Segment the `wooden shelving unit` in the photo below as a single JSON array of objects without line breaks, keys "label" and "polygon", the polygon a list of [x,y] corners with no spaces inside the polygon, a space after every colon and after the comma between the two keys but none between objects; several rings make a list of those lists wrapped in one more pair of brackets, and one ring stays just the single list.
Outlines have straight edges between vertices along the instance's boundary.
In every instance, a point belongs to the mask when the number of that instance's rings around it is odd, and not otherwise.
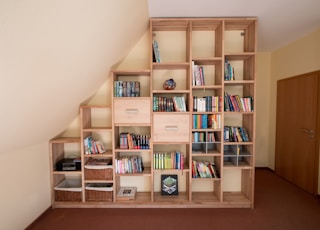
[{"label": "wooden shelving unit", "polygon": [[[52,191],[52,203],[54,207],[86,207],[90,206],[109,207],[173,207],[254,208],[255,128],[255,96],[257,37],[257,18],[151,18],[149,31],[150,65],[149,70],[112,70],[112,104],[107,106],[80,106],[81,129],[79,138],[56,139],[50,140],[50,148]],[[73,174],[81,180],[81,200],[76,202],[61,202],[54,199],[55,187],[60,181]],[[77,144],[80,150],[77,156],[81,158],[81,170],[76,172],[54,171],[55,163],[66,155],[64,146],[70,143]],[[109,179],[86,179],[85,165],[92,159],[111,159],[112,175]],[[85,189],[89,183],[108,184],[114,189],[105,192],[111,200],[93,202],[86,199]],[[183,97],[187,110],[183,112],[157,110],[155,104],[156,99],[160,98]],[[250,111],[241,111],[226,110],[226,94],[251,98],[252,107]],[[119,159],[140,158],[143,163],[144,171],[119,173],[116,169],[125,166],[119,164]],[[88,136],[101,140],[108,149],[102,154],[87,154],[83,141]],[[176,185],[178,189],[178,195],[161,195],[163,175],[177,175]],[[177,153],[184,166],[169,168],[168,163],[163,163],[162,168],[158,168],[158,153]],[[227,138],[225,127],[240,127],[247,132],[248,139],[238,138],[234,141]],[[137,187],[136,199],[130,200],[116,199],[120,187],[133,187]],[[139,140],[140,148],[124,148],[122,137],[130,133]],[[160,62],[155,61],[152,47],[154,39],[159,44]],[[177,86],[171,90],[163,89],[163,82],[173,78]],[[198,175],[197,163],[204,163],[211,173]],[[225,76],[227,72],[226,65],[227,61],[231,67],[235,77],[230,80]],[[205,81],[197,81],[196,75],[199,66]],[[123,88],[131,85],[140,86],[139,90]],[[200,107],[200,103],[204,103],[208,107]],[[211,100],[217,100],[213,105]]]}]

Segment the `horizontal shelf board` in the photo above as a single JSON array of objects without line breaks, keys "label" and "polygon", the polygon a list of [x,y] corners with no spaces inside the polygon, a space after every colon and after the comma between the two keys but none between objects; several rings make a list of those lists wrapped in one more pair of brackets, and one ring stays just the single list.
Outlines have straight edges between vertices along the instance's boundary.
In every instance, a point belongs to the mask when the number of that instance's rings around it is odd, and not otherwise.
[{"label": "horizontal shelf board", "polygon": [[160,200],[158,201],[151,202],[151,196],[149,200],[147,197],[139,198],[142,196],[136,193],[136,199],[131,201],[102,202],[54,202],[53,206],[56,208],[248,208],[252,207],[252,203],[248,201],[249,202],[221,202],[213,200],[207,200],[202,201],[200,200],[196,200],[189,202],[187,199],[186,201],[182,200],[178,203],[166,202]]},{"label": "horizontal shelf board", "polygon": [[189,198],[188,199],[188,194],[185,192],[178,192],[178,195],[161,195],[161,193],[159,192],[154,192],[154,202],[166,203],[171,204],[177,204],[181,203],[188,202]]},{"label": "horizontal shelf board", "polygon": [[118,127],[127,126],[133,127],[142,126],[146,127],[151,126],[151,123],[114,123],[114,126]]},{"label": "horizontal shelf board", "polygon": [[242,153],[240,152],[239,154],[232,152],[227,151],[229,152],[224,152],[224,156],[227,157],[237,157],[235,156],[244,157],[251,157],[253,156],[249,153],[245,152],[246,153]]},{"label": "horizontal shelf board", "polygon": [[154,70],[160,69],[161,70],[181,69],[188,69],[190,65],[190,63],[188,62],[170,62],[172,63],[166,62],[161,62],[159,63],[153,62],[152,66]]},{"label": "horizontal shelf board", "polygon": [[192,192],[192,201],[197,202],[199,201],[204,202],[220,202],[218,198],[214,193],[213,191],[211,192]]},{"label": "horizontal shelf board", "polygon": [[53,171],[53,175],[78,175],[80,174],[81,176],[82,172],[81,170],[80,170],[76,171]]},{"label": "horizontal shelf board", "polygon": [[231,114],[237,114],[250,115],[254,115],[254,112],[241,112],[231,111],[228,111],[224,112],[225,116],[226,114],[231,115],[229,114],[233,115]]},{"label": "horizontal shelf board", "polygon": [[159,93],[164,94],[188,94],[191,92],[188,90],[177,90],[173,89],[175,90],[152,90],[152,93],[155,94],[161,94]]},{"label": "horizontal shelf board", "polygon": [[192,178],[193,181],[219,181],[222,179],[220,178],[203,178],[199,177],[197,178]]},{"label": "horizontal shelf board", "polygon": [[113,180],[84,180],[84,182],[85,184],[90,183],[106,183],[113,184],[114,183]]},{"label": "horizontal shelf board", "polygon": [[128,203],[126,204],[139,203],[144,204],[146,202],[150,203],[151,201],[151,191],[149,192],[136,192],[136,195],[134,200],[121,200],[121,198],[115,202],[117,202],[117,203],[121,204]]},{"label": "horizontal shelf board", "polygon": [[229,80],[224,80],[224,84],[227,86],[232,86],[241,85],[250,84],[254,84],[255,82],[255,80],[231,80],[227,81]]},{"label": "horizontal shelf board", "polygon": [[219,141],[215,141],[217,142],[192,142],[192,144],[221,144],[221,142]]},{"label": "horizontal shelf board", "polygon": [[189,115],[189,114],[188,110],[187,112],[180,112],[175,111],[171,112],[153,112],[153,114],[160,114],[175,115],[179,115],[184,114]]},{"label": "horizontal shelf board", "polygon": [[253,145],[253,142],[225,142],[222,144],[227,145]]},{"label": "horizontal shelf board", "polygon": [[210,152],[207,153],[203,152],[192,152],[192,156],[196,156],[194,157],[199,156],[221,156],[221,153],[217,152],[216,153]]},{"label": "horizontal shelf board", "polygon": [[111,109],[111,105],[81,105],[80,108],[83,109],[81,108],[86,109]]},{"label": "horizontal shelf board", "polygon": [[148,69],[144,70],[138,70],[134,71],[130,70],[127,71],[123,70],[117,70],[111,71],[115,74],[117,75],[130,76],[134,76],[132,77],[139,76],[150,76],[151,71]]},{"label": "horizontal shelf board", "polygon": [[106,153],[90,154],[86,154],[82,155],[86,158],[86,157],[90,158],[88,157],[94,157],[96,158],[103,157],[101,158],[106,157],[112,157],[113,155],[112,156],[112,151],[111,149],[107,149],[106,152]]},{"label": "horizontal shelf board", "polygon": [[201,90],[201,91],[205,90],[216,89],[222,89],[222,85],[211,85],[195,86],[193,84],[192,89],[193,90]]},{"label": "horizontal shelf board", "polygon": [[138,100],[151,100],[151,97],[115,97],[112,99],[117,100],[124,100],[128,101],[133,100],[137,101]]},{"label": "horizontal shelf board", "polygon": [[234,164],[231,162],[224,162],[224,167],[222,168],[227,169],[236,169],[234,168],[239,169],[252,169],[253,167],[254,166],[244,165],[238,165],[238,166]]},{"label": "horizontal shelf board", "polygon": [[116,177],[127,176],[151,176],[151,168],[149,167],[145,167],[143,172],[141,173],[125,173],[121,174],[117,173],[116,174],[115,173]]},{"label": "horizontal shelf board", "polygon": [[222,114],[221,110],[220,112],[209,111],[207,112],[198,112],[192,111],[194,112],[190,112],[195,115],[198,114],[200,115],[205,114]]},{"label": "horizontal shelf board", "polygon": [[221,129],[192,129],[193,132],[220,132],[223,130]]},{"label": "horizontal shelf board", "polygon": [[85,132],[104,131],[112,131],[112,127],[91,127],[89,128],[83,128],[82,131]]},{"label": "horizontal shelf board", "polygon": [[115,149],[114,148],[114,152],[149,152],[152,150],[150,149],[120,149],[119,147]]},{"label": "horizontal shelf board", "polygon": [[181,173],[185,172],[189,172],[190,171],[188,167],[189,166],[184,166],[184,169],[168,169],[170,168],[166,169],[153,169],[154,172],[165,172],[163,173],[170,172],[183,172]]},{"label": "horizontal shelf board", "polygon": [[223,202],[227,202],[234,203],[232,202],[241,203],[251,203],[249,199],[244,195],[240,192],[223,192]]},{"label": "horizontal shelf board", "polygon": [[221,57],[211,57],[207,58],[199,57],[195,57],[191,59],[196,63],[194,64],[205,65],[211,65],[222,64],[223,58]]},{"label": "horizontal shelf board", "polygon": [[245,60],[249,58],[255,57],[256,53],[254,52],[239,52],[241,53],[235,52],[231,52],[229,53],[225,53],[225,59],[229,61],[240,60]]},{"label": "horizontal shelf board", "polygon": [[51,138],[50,143],[58,143],[56,144],[61,143],[79,143],[81,142],[81,138],[79,137],[61,137],[59,138],[52,139]]}]

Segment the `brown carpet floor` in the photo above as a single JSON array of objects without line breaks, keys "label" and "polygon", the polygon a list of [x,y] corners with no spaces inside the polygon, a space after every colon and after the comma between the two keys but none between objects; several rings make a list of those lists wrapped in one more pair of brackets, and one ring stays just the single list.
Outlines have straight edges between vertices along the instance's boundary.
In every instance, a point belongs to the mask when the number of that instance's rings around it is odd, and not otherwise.
[{"label": "brown carpet floor", "polygon": [[279,177],[272,171],[268,169],[256,169],[255,197],[255,209],[211,209],[207,208],[199,209],[122,209],[105,209],[101,208],[93,209],[59,209],[50,209],[26,229],[31,230],[74,230],[90,229],[97,230],[103,229],[136,230],[134,229],[145,230],[171,229],[196,230],[200,229],[221,230],[306,230],[320,230],[320,200]]}]

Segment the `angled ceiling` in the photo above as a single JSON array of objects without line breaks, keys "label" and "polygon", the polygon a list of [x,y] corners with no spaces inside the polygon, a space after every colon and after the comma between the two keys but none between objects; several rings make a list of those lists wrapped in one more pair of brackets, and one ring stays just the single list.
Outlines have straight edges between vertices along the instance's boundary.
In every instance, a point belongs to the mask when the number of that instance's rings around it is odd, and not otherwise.
[{"label": "angled ceiling", "polygon": [[149,13],[150,17],[225,17],[248,16],[256,16],[258,19],[258,51],[263,52],[273,51],[312,32],[320,27],[320,0],[306,0],[302,1],[296,0],[212,0],[148,0],[149,4]]}]

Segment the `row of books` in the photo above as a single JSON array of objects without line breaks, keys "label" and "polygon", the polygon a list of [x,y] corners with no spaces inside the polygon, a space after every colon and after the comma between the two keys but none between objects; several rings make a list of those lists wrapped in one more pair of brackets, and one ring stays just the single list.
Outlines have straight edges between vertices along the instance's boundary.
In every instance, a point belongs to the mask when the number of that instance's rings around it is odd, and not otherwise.
[{"label": "row of books", "polygon": [[124,132],[122,133],[120,133],[120,149],[148,149],[150,148],[149,143],[150,137],[146,135],[142,135]]},{"label": "row of books", "polygon": [[228,61],[225,61],[224,68],[224,80],[227,81],[235,80],[235,78],[234,69]]},{"label": "row of books", "polygon": [[221,114],[193,114],[192,117],[193,117],[192,124],[192,128],[195,129],[209,129],[207,128],[214,129],[220,129],[221,127]]},{"label": "row of books", "polygon": [[216,142],[216,140],[215,133],[213,132],[193,132],[192,135],[192,142],[194,143],[211,142]]},{"label": "row of books", "polygon": [[154,153],[153,158],[154,169],[174,169],[183,170],[184,168],[184,154],[181,152],[175,151],[177,152],[162,152]]},{"label": "row of books", "polygon": [[193,160],[192,163],[192,177],[195,178],[220,178],[220,176],[218,171],[216,168],[214,163],[213,162],[203,161],[199,161]]},{"label": "row of books", "polygon": [[246,129],[242,127],[234,126],[225,126],[224,129],[224,141],[227,142],[248,142],[250,141],[249,136]]},{"label": "row of books", "polygon": [[141,156],[136,155],[134,156],[125,156],[115,159],[115,172],[118,174],[137,173],[142,173],[144,169],[142,158]]},{"label": "row of books", "polygon": [[83,139],[84,144],[84,154],[101,154],[106,152],[106,150],[102,141],[103,140],[95,140],[91,137],[93,136],[88,136]]},{"label": "row of books", "polygon": [[205,85],[204,71],[204,67],[196,64],[194,63],[196,62],[192,61],[192,85],[195,86],[201,86]]},{"label": "row of books", "polygon": [[139,97],[140,95],[140,82],[138,81],[114,81],[114,97]]},{"label": "row of books", "polygon": [[186,112],[187,110],[186,102],[184,97],[182,96],[164,97],[166,96],[154,96],[153,99],[153,111],[156,112],[175,112],[173,111],[180,112]]},{"label": "row of books", "polygon": [[207,96],[201,97],[193,96],[193,111],[196,112],[221,112],[222,110],[222,96]]},{"label": "row of books", "polygon": [[241,97],[238,95],[230,95],[227,93],[225,93],[225,106],[224,110],[226,111],[245,112],[252,112],[253,110],[253,97]]}]

